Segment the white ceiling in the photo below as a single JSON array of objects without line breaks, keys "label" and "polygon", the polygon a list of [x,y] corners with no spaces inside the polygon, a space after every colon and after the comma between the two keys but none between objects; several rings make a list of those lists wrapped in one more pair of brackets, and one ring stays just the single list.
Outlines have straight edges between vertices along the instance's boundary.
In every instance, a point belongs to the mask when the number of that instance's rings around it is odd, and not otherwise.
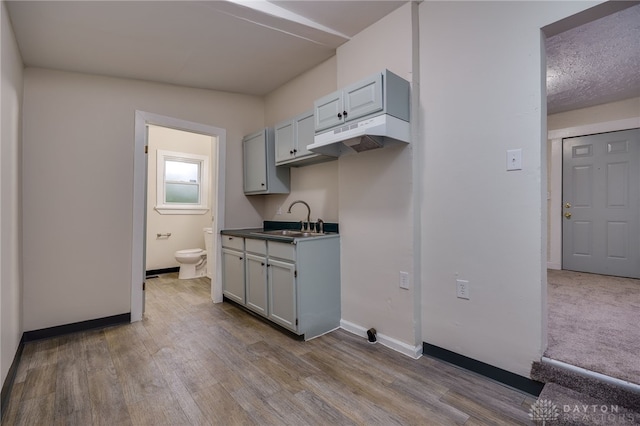
[{"label": "white ceiling", "polygon": [[[255,7],[279,6],[284,8],[263,12],[229,1],[70,1],[24,1],[6,2],[24,63],[29,66],[138,79],[247,94],[264,95],[334,55],[335,49],[356,34],[406,2],[396,1],[304,1],[248,2]],[[287,12],[296,13],[284,19],[277,16]],[[305,17],[317,22],[304,22]]]},{"label": "white ceiling", "polygon": [[[407,2],[403,0],[380,1],[376,0],[334,1],[327,0],[259,1],[8,1],[7,5],[25,66],[39,67],[152,81],[254,95],[264,95],[334,55],[335,49],[356,34]],[[548,112],[553,113],[623,99],[640,95],[640,4],[619,11],[614,14],[552,36],[547,39],[548,87]]]}]

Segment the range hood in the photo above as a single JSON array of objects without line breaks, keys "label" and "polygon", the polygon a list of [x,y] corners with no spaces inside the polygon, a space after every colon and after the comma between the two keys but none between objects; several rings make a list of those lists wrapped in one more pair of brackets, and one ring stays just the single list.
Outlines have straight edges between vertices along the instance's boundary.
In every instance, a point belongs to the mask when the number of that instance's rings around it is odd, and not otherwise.
[{"label": "range hood", "polygon": [[364,151],[379,148],[390,145],[410,142],[410,123],[388,114],[384,114],[374,117],[364,119],[330,129],[324,132],[315,134],[314,143],[307,146],[308,151],[336,157],[345,154]]}]

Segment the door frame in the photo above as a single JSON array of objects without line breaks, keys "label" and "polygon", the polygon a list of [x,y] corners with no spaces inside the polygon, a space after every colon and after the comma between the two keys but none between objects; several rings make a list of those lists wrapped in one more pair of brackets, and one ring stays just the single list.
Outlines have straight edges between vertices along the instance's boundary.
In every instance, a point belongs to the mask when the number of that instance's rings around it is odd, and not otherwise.
[{"label": "door frame", "polygon": [[225,129],[143,111],[135,110],[133,207],[132,252],[131,298],[131,323],[142,320],[144,305],[144,294],[142,284],[145,280],[146,275],[145,254],[146,222],[147,162],[145,148],[148,142],[146,128],[147,124],[207,135],[214,138],[212,151],[216,157],[211,166],[215,171],[216,181],[211,190],[213,233],[212,251],[214,255],[212,259],[207,260],[214,265],[215,276],[211,278],[211,298],[215,304],[222,301],[221,251],[217,240],[224,225],[226,134]]},{"label": "door frame", "polygon": [[566,138],[590,135],[600,133],[627,130],[640,127],[640,116],[632,118],[589,124],[548,131],[548,141],[550,145],[549,184],[548,222],[549,230],[549,253],[547,264],[547,269],[562,269],[562,219],[561,215],[562,209],[562,140]]}]

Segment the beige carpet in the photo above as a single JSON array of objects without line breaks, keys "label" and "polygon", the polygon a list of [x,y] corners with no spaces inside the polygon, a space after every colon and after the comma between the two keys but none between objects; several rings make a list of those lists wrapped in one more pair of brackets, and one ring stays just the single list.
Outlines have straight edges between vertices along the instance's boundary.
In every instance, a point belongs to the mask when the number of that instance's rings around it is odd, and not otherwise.
[{"label": "beige carpet", "polygon": [[566,271],[548,270],[548,346],[545,356],[557,360],[634,383],[640,385],[640,280]]}]

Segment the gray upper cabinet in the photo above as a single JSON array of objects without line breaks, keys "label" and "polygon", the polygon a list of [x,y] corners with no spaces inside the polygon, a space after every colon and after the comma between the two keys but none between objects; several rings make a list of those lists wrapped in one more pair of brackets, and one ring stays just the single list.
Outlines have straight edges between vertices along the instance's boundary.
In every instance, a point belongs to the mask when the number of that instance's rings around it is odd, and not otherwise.
[{"label": "gray upper cabinet", "polygon": [[291,119],[274,126],[275,136],[275,145],[276,155],[275,160],[278,165],[290,161],[295,155],[294,148],[295,150],[294,120]]},{"label": "gray upper cabinet", "polygon": [[409,122],[409,83],[405,80],[389,71],[384,70],[358,82],[350,85],[338,91],[323,97],[314,102],[315,118],[315,133],[364,117],[385,114],[389,114]]},{"label": "gray upper cabinet", "polygon": [[344,109],[342,91],[338,91],[320,98],[314,102],[315,116],[315,131],[331,128],[344,122],[342,113]]},{"label": "gray upper cabinet", "polygon": [[243,148],[244,192],[248,195],[290,193],[290,174],[288,169],[284,168],[276,168],[275,161],[274,130],[270,128],[267,128],[243,138]]},{"label": "gray upper cabinet", "polygon": [[331,160],[336,158],[312,152],[307,150],[307,146],[314,143],[315,130],[314,117],[314,111],[310,110],[291,119],[281,122],[274,127],[275,137],[276,165],[281,166],[301,166]]},{"label": "gray upper cabinet", "polygon": [[349,86],[343,89],[344,104],[343,119],[347,121],[366,116],[382,110],[383,108],[383,88],[382,75],[381,73]]}]

